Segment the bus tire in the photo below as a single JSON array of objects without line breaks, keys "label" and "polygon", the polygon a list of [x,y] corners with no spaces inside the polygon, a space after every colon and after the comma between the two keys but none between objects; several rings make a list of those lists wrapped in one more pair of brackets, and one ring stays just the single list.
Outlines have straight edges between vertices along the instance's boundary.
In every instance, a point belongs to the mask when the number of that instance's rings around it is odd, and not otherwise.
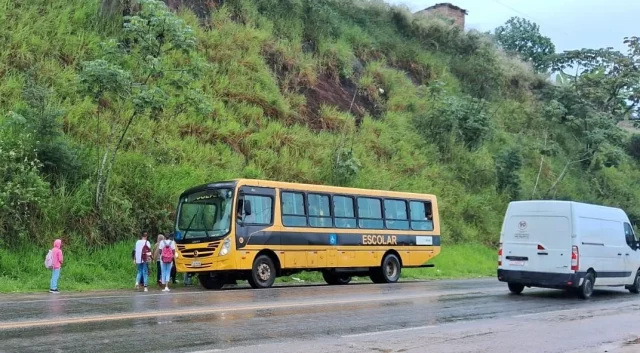
[{"label": "bus tire", "polygon": [[221,289],[224,285],[225,284],[224,279],[219,276],[212,276],[208,274],[201,274],[197,276],[200,283],[205,289],[212,290],[217,290]]},{"label": "bus tire", "polygon": [[394,283],[398,281],[400,277],[401,273],[401,266],[400,261],[395,254],[387,254],[383,259],[381,267],[379,268],[372,269],[370,276],[371,280],[375,283]]},{"label": "bus tire", "polygon": [[351,280],[352,278],[351,276],[343,275],[339,275],[330,271],[322,271],[323,278],[327,284],[332,285],[344,285],[348,284]]},{"label": "bus tire", "polygon": [[256,289],[260,289],[267,288],[271,287],[275,281],[277,275],[276,268],[272,259],[268,255],[260,255],[254,260],[252,269],[251,274],[248,281],[252,288]]}]

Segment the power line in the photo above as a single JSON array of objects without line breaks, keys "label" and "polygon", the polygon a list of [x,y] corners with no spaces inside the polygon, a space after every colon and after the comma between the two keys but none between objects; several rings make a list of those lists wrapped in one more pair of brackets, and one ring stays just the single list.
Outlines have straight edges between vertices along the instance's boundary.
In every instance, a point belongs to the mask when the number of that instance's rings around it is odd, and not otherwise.
[{"label": "power line", "polygon": [[[541,21],[517,9],[498,0],[492,0],[496,3],[512,11],[530,19],[538,23],[542,22]],[[570,34],[563,29],[559,27],[552,25],[547,27],[553,27],[564,34],[564,35],[571,36]]]},{"label": "power line", "polygon": [[505,4],[498,0],[492,0],[495,2],[505,7],[506,8],[511,10],[523,16],[530,18],[530,19],[536,21],[540,21],[523,12],[516,9],[509,5]]}]

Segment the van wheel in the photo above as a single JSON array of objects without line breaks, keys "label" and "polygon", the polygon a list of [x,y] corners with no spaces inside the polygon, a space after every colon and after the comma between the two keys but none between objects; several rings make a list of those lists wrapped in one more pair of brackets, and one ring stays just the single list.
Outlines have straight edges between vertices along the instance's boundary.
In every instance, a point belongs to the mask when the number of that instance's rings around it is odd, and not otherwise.
[{"label": "van wheel", "polygon": [[272,286],[275,281],[276,277],[276,269],[272,259],[266,255],[259,255],[254,261],[252,270],[248,281],[252,288],[257,289],[268,288]]},{"label": "van wheel", "polygon": [[225,283],[224,279],[219,276],[212,276],[208,274],[201,274],[197,277],[200,283],[205,289],[212,290],[217,290],[221,289],[224,285]]},{"label": "van wheel", "polygon": [[332,285],[345,285],[347,284],[351,281],[352,277],[350,276],[345,275],[341,275],[328,271],[324,271],[322,272],[323,278],[327,284]]},{"label": "van wheel", "polygon": [[375,268],[371,270],[370,275],[371,280],[375,283],[394,283],[398,281],[400,277],[401,273],[401,267],[400,262],[397,256],[393,254],[389,254],[383,259],[381,268]]},{"label": "van wheel", "polygon": [[522,284],[512,283],[508,283],[508,287],[511,293],[513,293],[518,295],[522,293],[524,289],[525,286]]},{"label": "van wheel", "polygon": [[579,287],[578,292],[579,296],[583,299],[589,299],[592,295],[594,290],[594,286],[595,278],[593,274],[594,273],[588,272],[583,281],[583,284]]},{"label": "van wheel", "polygon": [[635,294],[639,294],[640,292],[640,272],[639,270],[636,274],[635,280],[633,284],[633,285],[627,287],[627,288],[631,293]]}]

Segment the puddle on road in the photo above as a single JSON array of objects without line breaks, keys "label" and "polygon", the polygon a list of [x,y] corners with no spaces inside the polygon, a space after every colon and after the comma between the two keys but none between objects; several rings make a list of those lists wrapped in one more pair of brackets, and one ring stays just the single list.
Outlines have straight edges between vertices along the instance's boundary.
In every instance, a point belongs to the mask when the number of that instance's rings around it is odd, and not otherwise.
[{"label": "puddle on road", "polygon": [[625,346],[640,345],[640,337],[634,339],[626,341],[624,344]]}]

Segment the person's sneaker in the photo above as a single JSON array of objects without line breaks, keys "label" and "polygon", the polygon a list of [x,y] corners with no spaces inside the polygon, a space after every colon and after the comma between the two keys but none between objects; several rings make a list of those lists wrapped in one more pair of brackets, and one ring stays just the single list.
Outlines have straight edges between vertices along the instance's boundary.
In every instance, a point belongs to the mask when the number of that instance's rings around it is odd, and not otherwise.
[{"label": "person's sneaker", "polygon": [[144,292],[148,292],[148,288],[146,287],[144,287]]},{"label": "person's sneaker", "polygon": [[166,287],[162,290],[165,292],[169,292],[171,290],[167,287]]},{"label": "person's sneaker", "polygon": [[59,290],[57,289],[50,289],[49,292],[54,294],[58,294],[59,292]]},{"label": "person's sneaker", "polygon": [[136,283],[135,286],[135,290],[138,290],[139,288],[139,283]]}]

